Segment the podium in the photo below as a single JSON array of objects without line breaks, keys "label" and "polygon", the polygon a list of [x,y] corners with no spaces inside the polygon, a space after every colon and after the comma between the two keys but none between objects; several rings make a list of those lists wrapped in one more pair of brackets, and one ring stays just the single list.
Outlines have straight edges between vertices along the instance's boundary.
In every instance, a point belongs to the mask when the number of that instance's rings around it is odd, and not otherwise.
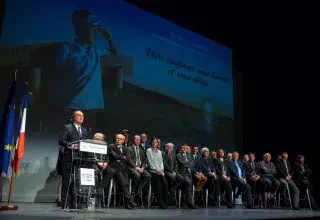
[{"label": "podium", "polygon": [[77,211],[79,204],[85,200],[87,201],[87,206],[89,211],[94,211],[96,207],[101,208],[101,202],[103,198],[103,190],[104,190],[101,186],[101,182],[103,177],[100,169],[95,164],[99,162],[104,160],[107,154],[107,143],[93,140],[82,140],[75,142],[73,142],[69,148],[72,152],[72,160],[73,168],[71,172],[69,184],[73,183],[73,194],[75,211]]}]

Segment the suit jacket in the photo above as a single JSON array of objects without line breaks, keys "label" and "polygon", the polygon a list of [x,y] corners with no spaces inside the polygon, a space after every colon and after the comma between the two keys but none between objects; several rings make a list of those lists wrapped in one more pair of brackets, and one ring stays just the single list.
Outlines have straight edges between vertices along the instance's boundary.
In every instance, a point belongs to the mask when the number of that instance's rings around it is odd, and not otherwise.
[{"label": "suit jacket", "polygon": [[198,159],[198,157],[200,157],[199,153],[198,155],[197,153],[196,158],[193,157],[195,156],[191,154],[189,155],[188,155],[190,159],[196,163],[197,163]]},{"label": "suit jacket", "polygon": [[[292,176],[292,169],[290,163],[288,161],[284,162],[285,161],[281,160],[276,164],[277,176],[279,178],[285,178],[289,175],[288,174]],[[287,164],[288,172],[287,171],[285,166],[285,162]]]},{"label": "suit jacket", "polygon": [[[138,151],[140,158],[141,165],[140,167],[145,169],[147,166],[147,160],[146,155],[142,148],[140,147],[139,146]],[[135,166],[136,168],[136,166],[137,159],[135,151],[135,147],[133,145],[128,148],[129,149],[131,164]]]},{"label": "suit jacket", "polygon": [[214,172],[216,173],[216,169],[213,162],[212,158],[208,157],[209,158],[205,158],[201,156],[199,157],[198,158],[197,167],[197,171],[202,173],[205,174],[211,173]]},{"label": "suit jacket", "polygon": [[[230,171],[230,175],[233,177],[241,177],[245,178],[246,176],[245,170],[243,165],[242,162],[238,161],[231,160],[230,162],[229,160]],[[239,176],[238,167],[236,166],[236,162],[237,163],[241,171],[241,176]]]},{"label": "suit jacket", "polygon": [[64,147],[63,160],[63,161],[67,161],[71,162],[72,160],[72,151],[67,147],[71,144],[70,143],[78,141],[92,138],[93,137],[89,137],[87,130],[85,127],[81,126],[82,135],[81,139],[78,131],[76,127],[73,123],[69,123],[71,124],[64,125],[60,134],[58,144],[63,147]]},{"label": "suit jacket", "polygon": [[117,145],[113,144],[112,144],[108,145],[109,160],[109,164],[116,172],[120,172],[127,171],[128,167],[135,168],[135,166],[130,159],[130,153],[128,148],[122,147],[122,154],[121,152]]},{"label": "suit jacket", "polygon": [[176,156],[175,154],[171,153],[171,161],[169,156],[166,152],[162,152],[163,161],[164,167],[164,171],[170,173],[176,172],[177,174],[178,170],[178,166]]},{"label": "suit jacket", "polygon": [[151,140],[148,140],[146,141],[144,146],[143,147],[141,143],[140,146],[144,151],[145,153],[146,151],[146,150],[152,147],[151,144]]},{"label": "suit jacket", "polygon": [[[255,173],[255,175],[260,175],[260,170],[257,162],[254,161],[254,162],[248,162],[245,164],[244,165],[246,173],[247,178],[248,177],[252,177]],[[251,164],[253,163],[253,165]]]},{"label": "suit jacket", "polygon": [[127,143],[126,141],[123,145],[125,148],[126,146],[126,148],[131,146],[132,145],[129,141]]},{"label": "suit jacket", "polygon": [[214,158],[213,161],[214,165],[216,169],[216,173],[218,176],[222,176],[223,174],[223,166],[226,172],[226,176],[230,176],[230,168],[228,162],[228,160],[226,159],[223,160],[223,162],[219,159],[218,158]]},{"label": "suit jacket", "polygon": [[176,159],[177,157],[178,171],[181,175],[186,175],[188,173],[188,169],[192,170],[191,171],[191,173],[195,173],[197,172],[195,164],[187,154],[187,162],[184,157],[181,153],[178,153]]},{"label": "suit jacket", "polygon": [[308,179],[308,176],[312,174],[312,172],[307,165],[308,164],[303,164],[304,169],[303,170],[301,164],[296,162],[293,166],[292,168],[293,178],[293,179],[298,182],[302,180]]}]

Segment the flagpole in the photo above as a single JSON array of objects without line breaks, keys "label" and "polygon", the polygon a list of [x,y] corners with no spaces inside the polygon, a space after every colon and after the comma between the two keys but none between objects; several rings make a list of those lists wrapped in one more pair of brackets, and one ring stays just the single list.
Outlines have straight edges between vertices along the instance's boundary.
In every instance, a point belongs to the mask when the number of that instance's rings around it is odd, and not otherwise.
[{"label": "flagpole", "polygon": [[11,203],[12,191],[14,179],[15,172],[14,174],[14,170],[12,167],[11,177],[9,190],[8,201],[7,205],[10,206],[11,206]]}]

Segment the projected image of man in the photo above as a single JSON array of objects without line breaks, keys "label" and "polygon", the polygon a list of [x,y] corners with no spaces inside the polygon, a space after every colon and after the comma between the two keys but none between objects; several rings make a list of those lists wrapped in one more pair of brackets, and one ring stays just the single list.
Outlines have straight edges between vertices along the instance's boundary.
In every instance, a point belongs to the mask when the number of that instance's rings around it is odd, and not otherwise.
[{"label": "projected image of man", "polygon": [[[96,15],[87,10],[75,10],[72,14],[72,23],[75,33],[75,40],[71,43],[65,43],[60,45],[55,55],[56,59],[53,67],[51,68],[55,69],[52,81],[52,88],[43,88],[44,90],[48,90],[49,96],[43,97],[43,99],[50,99],[50,110],[55,109],[56,114],[62,111],[60,110],[68,109],[72,110],[81,109],[86,113],[88,123],[91,123],[91,111],[98,109],[104,109],[104,103],[102,85],[102,76],[100,64],[100,57],[105,55],[113,56],[117,56],[117,51],[112,41],[111,36],[108,30],[100,28],[100,23]],[[98,32],[100,32],[102,36],[107,42],[109,46],[109,49],[101,49],[95,44]],[[44,103],[42,99],[40,103]]]}]

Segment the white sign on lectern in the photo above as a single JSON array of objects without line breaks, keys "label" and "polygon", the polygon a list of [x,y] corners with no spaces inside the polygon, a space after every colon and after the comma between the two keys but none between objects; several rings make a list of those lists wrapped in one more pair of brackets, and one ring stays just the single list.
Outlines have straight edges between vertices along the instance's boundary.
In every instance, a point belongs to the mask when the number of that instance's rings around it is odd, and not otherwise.
[{"label": "white sign on lectern", "polygon": [[95,153],[99,154],[103,154],[103,155],[107,154],[107,145],[103,144],[94,143],[92,142],[80,141],[80,151],[83,152]]},{"label": "white sign on lectern", "polygon": [[94,169],[82,168],[80,168],[80,184],[86,186],[95,186],[95,176]]}]

